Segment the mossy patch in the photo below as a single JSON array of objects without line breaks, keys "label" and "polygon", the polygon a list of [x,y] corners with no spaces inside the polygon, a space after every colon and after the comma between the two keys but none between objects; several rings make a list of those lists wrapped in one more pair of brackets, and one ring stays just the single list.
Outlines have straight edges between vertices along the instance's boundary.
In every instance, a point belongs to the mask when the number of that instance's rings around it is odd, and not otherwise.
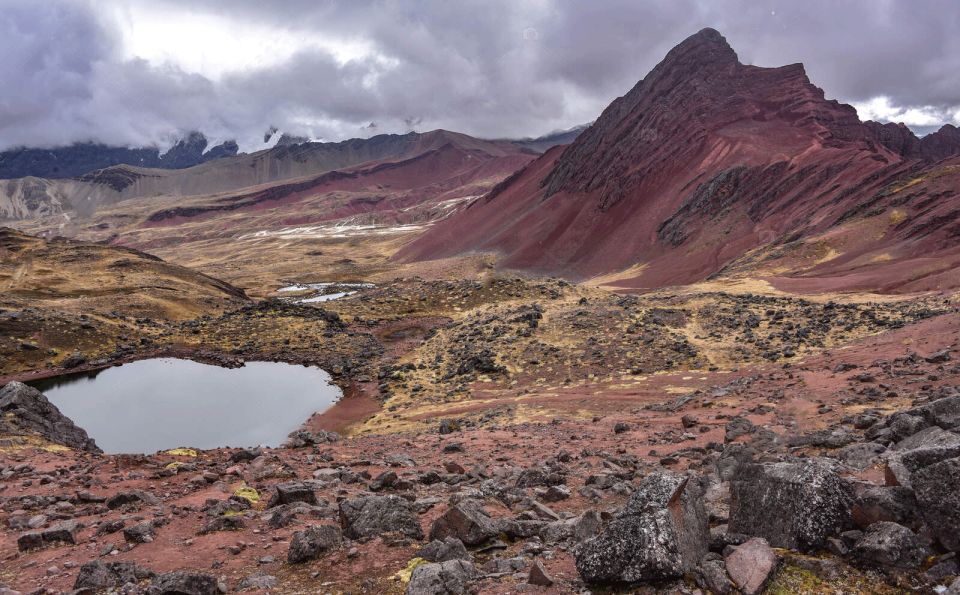
[{"label": "mossy patch", "polygon": [[248,486],[243,486],[236,489],[232,495],[243,498],[247,500],[252,504],[258,503],[260,501],[261,497],[257,490]]},{"label": "mossy patch", "polygon": [[182,448],[176,448],[163,451],[165,455],[166,454],[176,456],[198,457],[198,451],[194,449],[180,447]]},{"label": "mossy patch", "polygon": [[419,566],[428,563],[428,561],[419,557],[415,557],[409,561],[406,567],[396,573],[397,578],[404,584],[408,583],[411,579],[413,571]]}]

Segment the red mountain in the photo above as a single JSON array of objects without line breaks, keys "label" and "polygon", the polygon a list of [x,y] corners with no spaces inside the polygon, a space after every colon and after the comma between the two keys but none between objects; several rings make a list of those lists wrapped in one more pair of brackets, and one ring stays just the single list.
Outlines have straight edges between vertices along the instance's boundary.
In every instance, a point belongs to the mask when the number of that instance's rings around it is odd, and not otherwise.
[{"label": "red mountain", "polygon": [[497,251],[502,266],[583,279],[622,271],[617,286],[640,289],[698,281],[716,274],[748,273],[797,289],[850,288],[902,291],[960,284],[953,262],[959,262],[960,204],[956,199],[960,184],[960,136],[952,126],[919,140],[904,126],[860,122],[853,107],[825,99],[823,91],[811,83],[800,63],[771,69],[743,64],[720,33],[707,28],[682,42],[626,95],[617,99],[570,146],[554,148],[487,194],[405,247],[399,258],[421,260],[473,251]]}]

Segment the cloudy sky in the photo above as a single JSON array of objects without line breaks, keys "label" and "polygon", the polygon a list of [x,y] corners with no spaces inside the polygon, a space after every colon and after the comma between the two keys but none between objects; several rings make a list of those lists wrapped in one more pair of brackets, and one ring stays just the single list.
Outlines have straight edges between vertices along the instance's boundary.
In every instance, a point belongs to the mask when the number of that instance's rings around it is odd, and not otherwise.
[{"label": "cloudy sky", "polygon": [[707,25],[723,32],[744,63],[771,66],[803,61],[813,82],[824,88],[827,95],[857,105],[863,118],[903,121],[921,133],[960,119],[960,2],[949,0],[479,0],[339,1],[307,0],[0,0],[0,148],[23,145],[50,146],[85,140],[131,145],[166,144],[180,131],[201,130],[214,139],[236,138],[247,151],[262,147],[264,131],[271,127],[317,139],[333,140],[379,133],[447,128],[485,137],[534,136],[593,120],[612,99],[626,92],[677,42]]}]

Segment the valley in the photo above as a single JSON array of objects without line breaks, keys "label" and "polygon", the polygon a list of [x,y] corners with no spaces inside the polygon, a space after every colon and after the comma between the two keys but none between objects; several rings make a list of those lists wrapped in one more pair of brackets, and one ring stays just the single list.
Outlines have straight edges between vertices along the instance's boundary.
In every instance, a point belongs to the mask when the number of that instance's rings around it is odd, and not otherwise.
[{"label": "valley", "polygon": [[[956,593],[960,424],[960,312],[956,205],[960,182],[960,140],[950,125],[919,139],[906,127],[860,121],[854,108],[824,97],[799,64],[767,69],[742,63],[720,32],[705,28],[673,48],[658,66],[589,126],[527,141],[487,140],[442,130],[328,143],[293,140],[250,155],[233,150],[178,168],[117,164],[65,178],[20,178],[0,181],[0,593],[211,593],[242,591],[290,593],[859,593]],[[143,431],[80,422],[52,391],[69,374],[78,383],[125,377],[109,397],[136,404]],[[120,406],[107,398],[96,411],[107,417]],[[199,438],[164,438],[182,425]],[[259,420],[270,432],[251,436]]]}]

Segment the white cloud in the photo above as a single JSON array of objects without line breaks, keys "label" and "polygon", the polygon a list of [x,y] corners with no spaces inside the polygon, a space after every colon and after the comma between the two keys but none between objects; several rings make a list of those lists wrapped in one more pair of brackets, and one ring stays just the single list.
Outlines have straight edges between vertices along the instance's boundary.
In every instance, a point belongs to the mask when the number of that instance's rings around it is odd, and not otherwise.
[{"label": "white cloud", "polygon": [[4,0],[0,16],[0,79],[0,149],[20,144],[49,145],[89,140],[126,144],[166,143],[177,131],[201,130],[211,138],[236,138],[243,148],[256,147],[269,125],[293,134],[330,140],[383,132],[446,128],[486,137],[530,136],[591,121],[616,97],[625,93],[678,42],[706,25],[720,29],[745,62],[772,67],[803,60],[813,82],[823,87],[827,96],[855,102],[863,116],[927,127],[960,117],[960,40],[955,33],[960,7],[956,0],[927,0],[923,11],[906,2],[756,0],[732,0],[720,3],[697,0],[605,0],[601,3],[557,0],[418,0],[352,0],[348,2],[305,0]]}]

